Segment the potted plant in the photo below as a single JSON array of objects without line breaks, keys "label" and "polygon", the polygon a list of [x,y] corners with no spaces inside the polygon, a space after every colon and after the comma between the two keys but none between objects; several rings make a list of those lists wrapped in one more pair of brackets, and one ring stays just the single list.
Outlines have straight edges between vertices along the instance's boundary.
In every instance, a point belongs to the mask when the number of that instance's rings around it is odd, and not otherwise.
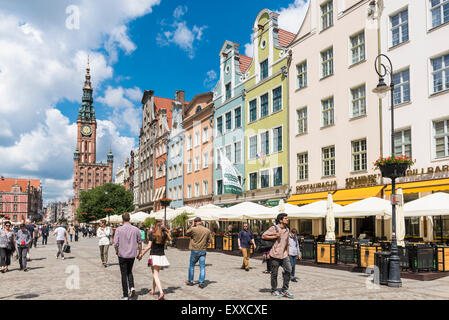
[{"label": "potted plant", "polygon": [[169,206],[172,200],[167,198],[163,198],[161,199],[160,200],[160,204],[165,207]]},{"label": "potted plant", "polygon": [[389,178],[394,179],[392,178],[405,177],[407,169],[416,162],[406,155],[392,155],[394,156],[384,158],[384,157],[379,158],[375,163],[375,167],[381,171],[382,177]]}]

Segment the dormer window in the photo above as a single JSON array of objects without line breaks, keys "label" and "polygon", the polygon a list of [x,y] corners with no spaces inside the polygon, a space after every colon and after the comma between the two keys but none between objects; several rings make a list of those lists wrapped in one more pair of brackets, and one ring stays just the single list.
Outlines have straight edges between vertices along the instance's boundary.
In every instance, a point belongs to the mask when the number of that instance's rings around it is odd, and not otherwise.
[{"label": "dormer window", "polygon": [[198,105],[196,109],[196,113],[199,113],[202,109],[200,105]]}]

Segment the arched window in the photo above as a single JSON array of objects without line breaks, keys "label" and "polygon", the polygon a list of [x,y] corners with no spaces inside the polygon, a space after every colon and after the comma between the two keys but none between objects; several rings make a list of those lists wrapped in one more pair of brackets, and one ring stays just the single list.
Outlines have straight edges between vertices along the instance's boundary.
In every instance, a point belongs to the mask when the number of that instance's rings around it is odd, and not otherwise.
[{"label": "arched window", "polygon": [[196,113],[199,113],[202,109],[200,105],[198,105],[196,109]]}]

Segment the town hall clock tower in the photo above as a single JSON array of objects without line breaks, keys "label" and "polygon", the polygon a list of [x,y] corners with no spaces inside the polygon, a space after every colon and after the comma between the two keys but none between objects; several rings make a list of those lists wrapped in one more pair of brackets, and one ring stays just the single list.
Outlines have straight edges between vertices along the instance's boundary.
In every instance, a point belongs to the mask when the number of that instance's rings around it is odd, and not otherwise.
[{"label": "town hall clock tower", "polygon": [[95,109],[93,105],[93,90],[91,84],[90,66],[88,61],[83,89],[82,103],[79,109],[77,123],[77,148],[74,154],[74,200],[72,209],[76,215],[79,204],[81,191],[86,191],[99,186],[112,182],[113,164],[113,156],[111,150],[107,156],[107,164],[100,163],[96,163],[96,134],[97,124],[95,114]]}]

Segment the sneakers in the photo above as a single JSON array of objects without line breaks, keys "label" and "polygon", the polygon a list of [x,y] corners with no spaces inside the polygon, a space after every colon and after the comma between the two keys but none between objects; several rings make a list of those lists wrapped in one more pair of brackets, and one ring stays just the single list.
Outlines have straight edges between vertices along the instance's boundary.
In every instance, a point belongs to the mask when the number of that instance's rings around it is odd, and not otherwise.
[{"label": "sneakers", "polygon": [[132,299],[135,297],[135,292],[136,294],[135,289],[136,288],[131,288],[130,290],[130,294],[129,298]]},{"label": "sneakers", "polygon": [[194,284],[194,283],[187,280],[185,281],[186,285],[191,286],[195,285]]},{"label": "sneakers", "polygon": [[277,291],[275,291],[271,293],[272,295],[272,296],[276,297],[280,297],[280,295],[279,291],[275,290]]},{"label": "sneakers", "polygon": [[271,274],[271,271],[268,271],[266,270],[262,272],[265,274]]},{"label": "sneakers", "polygon": [[127,297],[121,297],[120,300],[129,300],[129,298]]},{"label": "sneakers", "polygon": [[298,282],[296,277],[295,277],[290,280],[293,282]]},{"label": "sneakers", "polygon": [[291,294],[287,291],[283,291],[282,294],[282,296],[288,298],[293,299],[294,297],[295,296]]},{"label": "sneakers", "polygon": [[203,289],[204,287],[205,289],[205,284],[203,283],[199,283],[199,288]]},{"label": "sneakers", "polygon": [[246,270],[247,272],[251,270],[249,268],[245,268],[245,272]]},{"label": "sneakers", "polygon": [[64,256],[63,258],[62,256],[62,260],[65,260]]}]

